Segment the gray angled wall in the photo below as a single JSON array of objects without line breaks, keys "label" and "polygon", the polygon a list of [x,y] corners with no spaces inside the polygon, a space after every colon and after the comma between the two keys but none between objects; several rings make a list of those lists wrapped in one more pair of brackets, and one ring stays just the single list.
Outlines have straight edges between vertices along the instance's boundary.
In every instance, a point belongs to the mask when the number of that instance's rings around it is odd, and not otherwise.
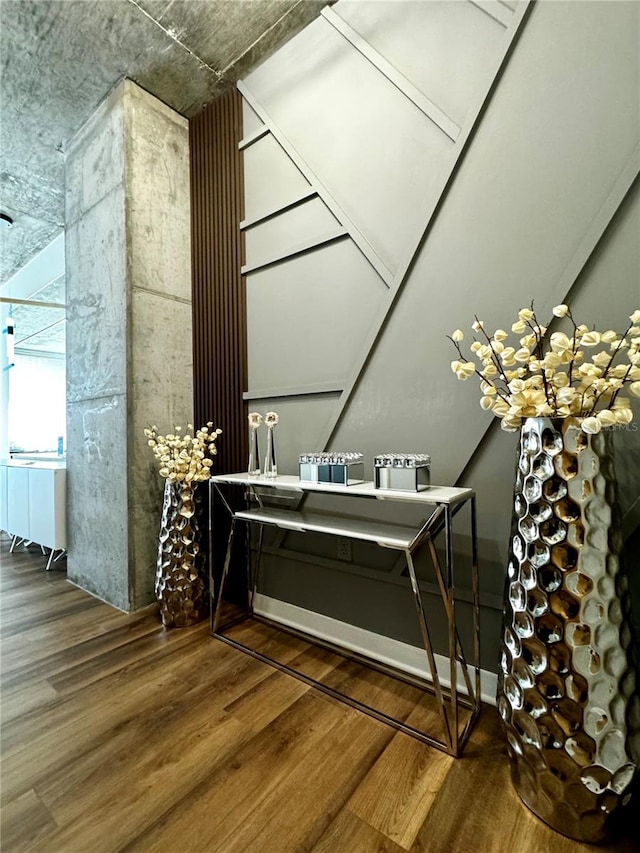
[{"label": "gray angled wall", "polygon": [[[601,327],[620,328],[640,302],[638,240],[640,230],[638,44],[640,6],[635,3],[580,2],[500,3],[482,8],[465,0],[443,3],[340,1],[239,84],[245,100],[246,263],[249,407],[278,410],[279,471],[294,474],[299,451],[328,447],[364,450],[367,459],[384,450],[429,451],[434,482],[470,485],[478,491],[483,627],[483,667],[496,669],[501,599],[510,522],[515,440],[478,408],[478,388],[457,383],[448,369],[453,352],[445,336],[457,327],[469,328],[476,311],[491,328],[510,327],[519,308],[534,299],[541,317],[569,295],[577,317]],[[292,534],[272,545],[263,584],[266,594],[417,644],[400,565],[364,546],[354,548],[352,564],[338,563],[332,542]],[[621,492],[628,511],[638,491],[640,456],[636,434],[618,436],[627,464],[621,468]],[[625,519],[629,530],[637,527],[637,504]],[[461,598],[469,597],[464,571],[458,584]],[[455,542],[460,556],[469,551],[463,534]]]}]

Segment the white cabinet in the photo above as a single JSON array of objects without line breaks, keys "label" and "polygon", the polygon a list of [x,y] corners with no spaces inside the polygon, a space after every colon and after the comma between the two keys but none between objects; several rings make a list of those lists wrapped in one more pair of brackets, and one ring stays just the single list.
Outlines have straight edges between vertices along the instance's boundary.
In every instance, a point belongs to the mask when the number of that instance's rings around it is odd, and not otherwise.
[{"label": "white cabinet", "polygon": [[8,533],[29,540],[29,486],[28,469],[9,465],[7,471],[7,489],[8,507],[7,511]]},{"label": "white cabinet", "polygon": [[0,530],[4,531],[8,531],[8,514],[7,491],[7,469],[6,464],[0,464]]},{"label": "white cabinet", "polygon": [[0,487],[6,481],[6,492],[0,494],[5,507],[0,515],[1,526],[10,534],[36,543],[54,550],[66,549],[66,469],[58,463],[36,462],[10,462],[0,467]]},{"label": "white cabinet", "polygon": [[28,472],[29,478],[29,537],[32,541],[55,550],[66,548],[66,521],[65,502],[66,470],[62,469],[45,470],[45,469],[30,468]]}]

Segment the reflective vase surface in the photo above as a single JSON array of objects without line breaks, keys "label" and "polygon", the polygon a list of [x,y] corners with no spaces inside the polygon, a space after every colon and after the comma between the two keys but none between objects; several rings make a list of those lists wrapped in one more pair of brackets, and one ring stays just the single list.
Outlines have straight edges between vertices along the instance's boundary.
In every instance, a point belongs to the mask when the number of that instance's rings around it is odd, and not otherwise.
[{"label": "reflective vase surface", "polygon": [[264,473],[265,477],[274,478],[277,476],[277,468],[275,444],[274,431],[273,426],[268,426],[267,431],[267,448],[264,465]]},{"label": "reflective vase surface", "polygon": [[159,538],[155,586],[155,593],[160,606],[160,612],[163,624],[167,627],[185,627],[201,621],[206,616],[206,586],[201,564],[200,533],[196,512],[196,494],[197,484],[172,484],[165,480],[164,500]]},{"label": "reflective vase surface", "polygon": [[498,706],[507,738],[513,782],[519,797],[537,816],[561,833],[579,841],[598,842],[608,838],[615,812],[626,802],[640,753],[640,702],[627,656],[632,637],[628,620],[628,580],[619,570],[620,535],[616,523],[614,477],[609,432],[591,436],[582,432],[576,419],[530,418],[521,428],[504,615],[504,632],[498,678]]},{"label": "reflective vase surface", "polygon": [[261,472],[258,442],[258,433],[257,429],[252,427],[250,430],[250,444],[248,466],[248,472],[250,475],[259,476]]}]

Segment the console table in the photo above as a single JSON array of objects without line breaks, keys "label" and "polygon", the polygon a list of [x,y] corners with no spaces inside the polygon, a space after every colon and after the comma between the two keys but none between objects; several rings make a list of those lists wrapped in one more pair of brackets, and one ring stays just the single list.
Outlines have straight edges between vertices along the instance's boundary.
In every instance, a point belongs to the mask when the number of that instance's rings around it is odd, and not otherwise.
[{"label": "console table", "polygon": [[[348,486],[300,481],[298,477],[283,475],[272,478],[239,473],[211,476],[209,483],[211,630],[213,636],[402,731],[453,756],[460,756],[480,710],[479,603],[475,495],[472,489],[434,486],[419,492],[377,489],[372,482]],[[327,534],[370,542],[404,553],[423,644],[430,675],[427,679],[418,678],[347,649],[254,613],[253,604],[259,570],[265,525],[283,530]],[[225,631],[247,618],[253,618],[317,644],[434,694],[444,734],[442,738],[414,727],[314,679],[227,635]],[[454,515],[467,503],[470,507],[473,613],[473,654],[469,665],[464,653],[456,622],[452,524]],[[449,685],[443,684],[436,667],[428,621],[426,617],[414,564],[414,556],[423,546],[428,549],[434,568],[448,627]],[[224,586],[232,569],[232,547],[238,521],[259,526],[259,538],[254,571],[246,570],[248,610],[223,624],[222,609]],[[363,508],[367,500],[408,502],[424,507],[426,515],[420,525],[408,526],[341,514],[340,497],[363,499]],[[218,588],[214,583],[212,538],[213,534],[212,511],[215,489],[230,517],[230,531]],[[283,491],[294,496],[316,493],[330,496],[337,506],[335,513],[265,506],[261,492],[279,494]],[[234,511],[225,497],[225,486],[241,486],[246,490],[247,508]],[[444,536],[444,562],[439,559],[433,538],[441,532]],[[461,706],[471,711],[463,725],[459,719]],[[247,559],[251,563],[251,554],[248,548]]]}]

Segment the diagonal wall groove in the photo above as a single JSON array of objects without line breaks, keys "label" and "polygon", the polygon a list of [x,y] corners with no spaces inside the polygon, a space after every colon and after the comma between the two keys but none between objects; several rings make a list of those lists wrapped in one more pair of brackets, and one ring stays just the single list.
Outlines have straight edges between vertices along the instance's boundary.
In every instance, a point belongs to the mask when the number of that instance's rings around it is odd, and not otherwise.
[{"label": "diagonal wall groove", "polygon": [[[514,437],[503,434],[477,406],[477,392],[455,381],[447,367],[453,356],[445,336],[458,326],[467,329],[476,311],[493,328],[509,328],[518,307],[534,299],[542,317],[569,292],[575,315],[604,328],[617,328],[636,303],[639,264],[638,121],[637,37],[640,13],[632,4],[514,4],[514,12],[503,3],[505,28],[467,1],[442,4],[363,3],[337,5],[335,11],[461,127],[460,142],[453,144],[364,57],[322,20],[309,27],[249,76],[243,85],[260,120],[274,123],[293,155],[303,159],[305,178],[320,181],[393,273],[372,316],[351,339],[357,343],[347,371],[315,369],[323,350],[308,347],[308,336],[322,334],[328,355],[341,339],[333,321],[364,270],[332,267],[331,251],[317,253],[306,267],[294,259],[278,266],[278,277],[269,281],[271,304],[264,301],[265,272],[256,272],[249,301],[258,300],[249,345],[255,359],[264,357],[265,326],[294,306],[304,332],[292,340],[277,327],[290,352],[287,364],[278,349],[265,360],[277,366],[253,390],[329,386],[322,408],[311,397],[272,399],[280,413],[279,440],[286,449],[282,471],[296,472],[294,452],[338,446],[364,451],[367,468],[376,452],[419,449],[431,454],[433,482],[452,483],[461,478],[477,491],[483,593],[501,596],[510,516]],[[349,581],[348,565],[331,584],[314,558],[336,560],[331,544],[308,539],[301,546],[309,558],[301,575],[295,560],[268,559],[265,593],[334,616],[328,590],[346,597],[338,605],[361,626],[410,642],[400,599],[388,600],[372,584],[364,589]],[[486,661],[497,655],[498,618],[484,598]],[[305,304],[312,275],[315,294],[333,280],[329,312]],[[284,244],[292,244],[303,214],[296,210],[289,221],[271,222],[272,233],[294,225]],[[267,177],[246,189],[268,210]],[[467,538],[461,535],[455,545],[463,571],[456,584],[463,589]],[[371,513],[387,518],[392,509],[383,501]],[[632,477],[639,456],[632,446],[627,456]],[[361,592],[370,608],[364,616],[355,605]],[[357,563],[375,562],[375,555],[354,554]],[[342,394],[330,393],[339,377]]]},{"label": "diagonal wall groove", "polygon": [[364,345],[362,352],[342,393],[335,413],[322,435],[320,450],[327,447],[339,425],[344,412],[357,387],[361,375],[395,305],[410,271],[414,260],[424,240],[431,222],[455,174],[456,167],[460,161],[466,145],[470,141],[475,124],[478,120],[489,96],[505,66],[505,62],[524,23],[529,6],[529,0],[521,3],[505,36],[506,42],[500,55],[490,89],[482,94],[472,113],[467,125],[463,128],[455,147],[452,152],[448,170],[443,179],[440,193],[431,201],[418,226],[418,233],[411,239],[409,248],[395,273],[391,282],[389,296],[378,317]]},{"label": "diagonal wall groove", "polygon": [[435,104],[364,39],[330,7],[324,7],[321,13],[323,18],[345,37],[349,43],[367,59],[445,134],[455,143],[460,133],[460,128]]},{"label": "diagonal wall groove", "polygon": [[317,193],[329,209],[338,220],[348,231],[351,238],[388,287],[392,279],[392,272],[383,261],[367,239],[337,202],[319,178],[310,168],[266,111],[244,82],[238,81],[238,88],[242,95],[257,114],[269,128],[270,132]]}]

